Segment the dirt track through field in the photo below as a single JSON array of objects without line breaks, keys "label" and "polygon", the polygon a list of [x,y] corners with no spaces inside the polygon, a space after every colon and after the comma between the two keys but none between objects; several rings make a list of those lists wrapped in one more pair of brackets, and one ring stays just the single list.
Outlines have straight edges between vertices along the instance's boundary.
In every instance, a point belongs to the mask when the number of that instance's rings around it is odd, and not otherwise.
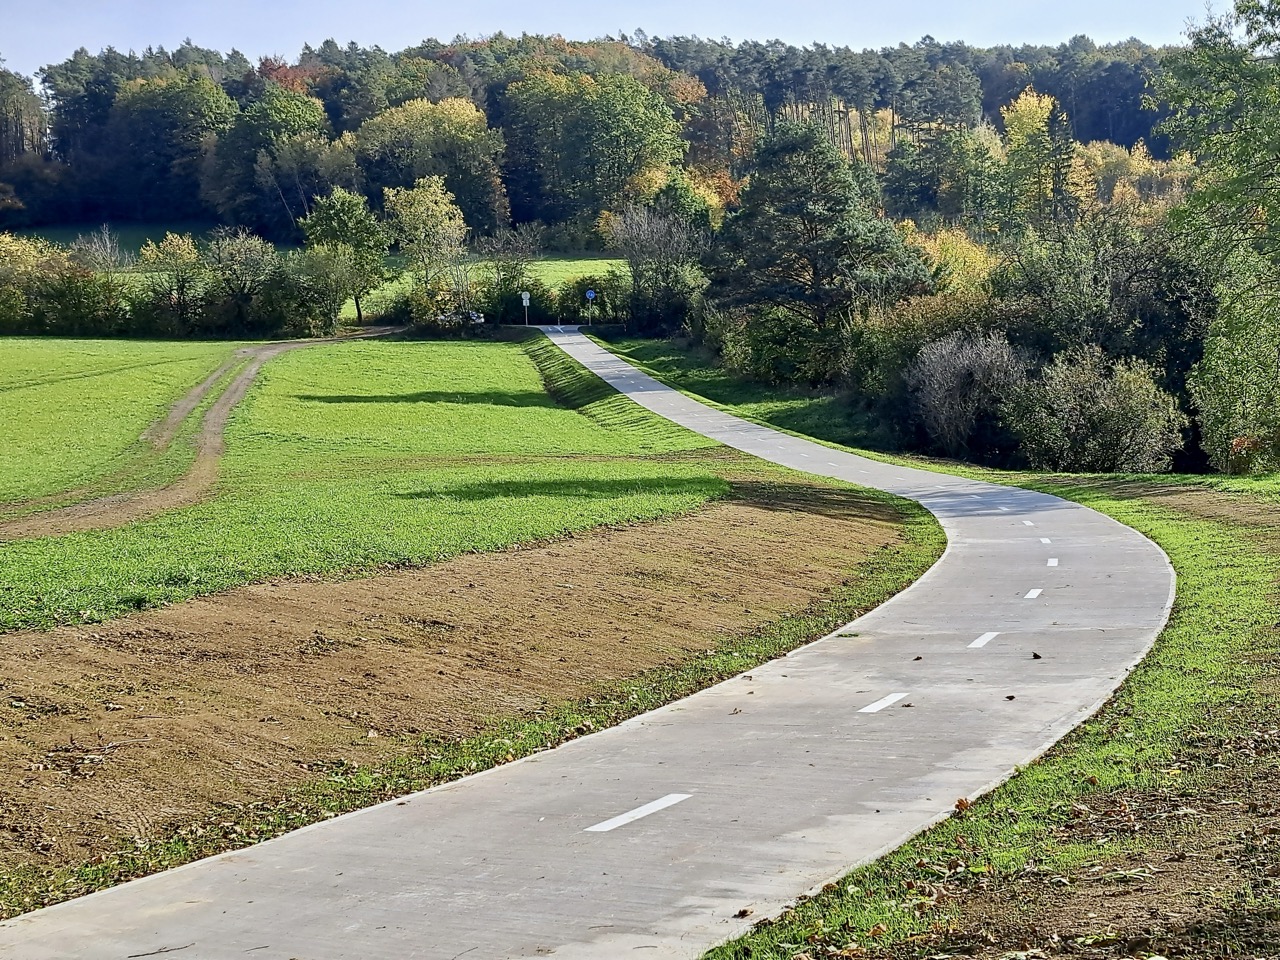
[{"label": "dirt track through field", "polygon": [[[395,331],[391,328],[373,328],[356,336],[279,342],[240,349],[226,362],[174,404],[165,418],[150,426],[141,436],[155,454],[163,453],[171,444],[182,427],[228,373],[243,364],[205,414],[195,440],[196,456],[188,472],[172,483],[159,488],[134,490],[90,499],[0,522],[0,541],[49,536],[119,527],[202,500],[214,485],[225,446],[224,433],[231,414],[256,379],[264,363],[280,354],[308,346],[383,336]],[[66,492],[40,501],[27,501],[29,507],[88,495],[88,488]],[[136,466],[106,479],[124,484]]]}]

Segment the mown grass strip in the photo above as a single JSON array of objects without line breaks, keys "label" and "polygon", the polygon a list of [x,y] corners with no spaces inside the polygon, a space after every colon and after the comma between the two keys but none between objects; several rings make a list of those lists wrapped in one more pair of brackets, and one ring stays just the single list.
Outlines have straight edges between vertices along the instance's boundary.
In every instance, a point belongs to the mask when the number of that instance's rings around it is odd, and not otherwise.
[{"label": "mown grass strip", "polygon": [[459,778],[554,747],[576,737],[600,730],[691,694],[786,653],[869,610],[918,579],[941,554],[945,539],[936,521],[916,505],[884,495],[871,494],[896,509],[903,518],[902,541],[862,561],[827,600],[751,632],[725,639],[712,651],[678,665],[649,670],[633,678],[604,685],[591,697],[556,705],[537,715],[493,720],[484,733],[461,741],[442,742],[428,738],[406,742],[404,755],[383,765],[363,767],[343,763],[318,771],[316,779],[272,801],[220,808],[201,822],[186,825],[161,838],[122,838],[117,850],[93,862],[57,869],[0,867],[0,916],[8,917],[221,852],[242,848],[312,823]]}]

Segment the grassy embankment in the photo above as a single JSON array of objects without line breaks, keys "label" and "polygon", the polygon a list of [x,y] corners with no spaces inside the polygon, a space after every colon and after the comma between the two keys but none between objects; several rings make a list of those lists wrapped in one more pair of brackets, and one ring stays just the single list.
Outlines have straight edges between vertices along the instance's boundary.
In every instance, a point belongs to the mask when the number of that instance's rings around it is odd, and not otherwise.
[{"label": "grassy embankment", "polygon": [[[231,427],[220,496],[208,503],[121,530],[7,544],[0,565],[6,627],[101,617],[285,571],[346,575],[390,564],[415,563],[607,523],[641,520],[689,509],[730,489],[722,471],[779,481],[791,475],[777,467],[698,455],[710,442],[653,416],[623,399],[543,340],[528,343],[350,343],[294,353],[274,361]],[[591,698],[551,705],[535,716],[496,717],[476,736],[448,743],[427,738],[388,764],[338,767],[276,799],[219,810],[205,822],[179,825],[168,835],[124,840],[94,862],[48,869],[26,866],[0,871],[0,914],[10,915],[220,851],[241,847],[308,823],[511,760],[648,710],[736,674],[834,628],[913,582],[942,552],[942,532],[922,511],[887,496],[873,495],[898,509],[903,521],[902,542],[867,559],[820,603],[745,633],[723,636],[697,657],[601,685]]]},{"label": "grassy embankment", "polygon": [[[1280,478],[1051,476],[959,468],[982,479],[1031,486],[1089,505],[1149,535],[1167,551],[1179,575],[1178,598],[1169,624],[1151,654],[1099,714],[991,795],[755,931],[707,954],[716,960],[834,956],[905,957],[930,955],[1041,956],[1033,947],[1098,956],[1156,956],[1156,951],[1195,956],[1258,956],[1280,948],[1280,852],[1246,836],[1273,828],[1249,824],[1239,853],[1214,834],[1210,820],[1224,807],[1246,809],[1246,796],[1280,789],[1275,729],[1280,617]],[[711,368],[695,353],[674,343],[626,340],[611,347],[675,387],[703,396],[740,415],[838,444],[858,432],[835,398],[772,390]],[[1173,918],[1190,903],[1189,919],[1109,920],[1105,906],[1130,891]],[[1162,864],[1192,856],[1242,863],[1226,880],[1218,871],[1192,871],[1187,877]]]}]

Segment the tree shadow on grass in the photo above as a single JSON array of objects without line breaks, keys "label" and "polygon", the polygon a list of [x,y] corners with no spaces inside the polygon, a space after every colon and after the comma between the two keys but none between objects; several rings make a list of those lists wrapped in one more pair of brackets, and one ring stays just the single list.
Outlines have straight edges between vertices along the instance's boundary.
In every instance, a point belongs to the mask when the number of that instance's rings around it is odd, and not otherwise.
[{"label": "tree shadow on grass", "polygon": [[489,391],[422,391],[402,394],[336,395],[296,394],[294,398],[306,402],[330,404],[473,404],[497,406],[559,408],[554,400],[544,392],[531,390],[493,390]]},{"label": "tree shadow on grass", "polygon": [[444,498],[470,501],[500,498],[516,498],[541,496],[607,499],[639,495],[667,495],[712,498],[722,497],[727,490],[724,482],[712,477],[691,478],[648,477],[642,478],[517,480],[435,485],[419,491],[396,493],[398,499],[429,499]]},{"label": "tree shadow on grass", "polygon": [[864,519],[898,523],[903,517],[893,503],[880,496],[864,491],[814,484],[739,480],[732,482],[730,499],[773,511],[810,514],[835,519]]}]

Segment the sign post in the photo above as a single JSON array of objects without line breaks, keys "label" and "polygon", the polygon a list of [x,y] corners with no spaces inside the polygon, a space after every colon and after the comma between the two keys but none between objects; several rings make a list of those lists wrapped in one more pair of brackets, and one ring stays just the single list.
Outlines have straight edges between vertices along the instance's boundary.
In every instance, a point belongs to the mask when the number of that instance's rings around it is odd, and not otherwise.
[{"label": "sign post", "polygon": [[596,292],[592,289],[588,289],[585,295],[588,302],[587,314],[589,327],[592,324],[594,303],[596,296]]},{"label": "sign post", "polygon": [[520,295],[523,303],[525,318],[525,324],[529,325],[529,318],[528,314],[530,302],[530,293],[524,290]]}]

